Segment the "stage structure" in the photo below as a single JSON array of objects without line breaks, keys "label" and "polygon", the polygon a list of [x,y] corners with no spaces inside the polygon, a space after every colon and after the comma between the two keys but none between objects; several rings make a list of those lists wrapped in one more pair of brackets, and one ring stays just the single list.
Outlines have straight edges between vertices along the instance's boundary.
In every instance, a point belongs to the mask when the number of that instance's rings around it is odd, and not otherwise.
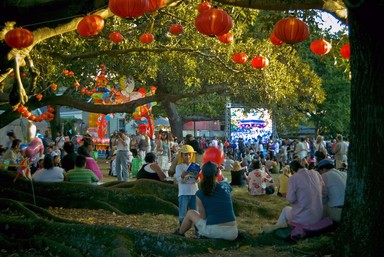
[{"label": "stage structure", "polygon": [[253,108],[246,112],[244,107],[237,105],[227,103],[226,114],[226,138],[232,142],[237,139],[242,138],[246,141],[250,140],[254,142],[261,140],[264,144],[268,142],[269,138],[274,135],[274,125],[270,111],[264,108]]}]

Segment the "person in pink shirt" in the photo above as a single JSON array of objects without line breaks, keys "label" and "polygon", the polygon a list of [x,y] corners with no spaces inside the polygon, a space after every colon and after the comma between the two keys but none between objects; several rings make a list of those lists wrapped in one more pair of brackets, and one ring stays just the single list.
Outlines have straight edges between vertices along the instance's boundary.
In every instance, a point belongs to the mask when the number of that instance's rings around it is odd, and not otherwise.
[{"label": "person in pink shirt", "polygon": [[286,223],[292,226],[301,225],[309,225],[317,223],[322,219],[323,213],[323,204],[322,199],[324,192],[324,182],[320,174],[314,170],[309,170],[305,168],[305,164],[297,160],[295,160],[290,163],[290,167],[294,174],[288,179],[288,189],[286,198],[291,204],[291,206],[284,207],[277,222],[276,226]]},{"label": "person in pink shirt", "polygon": [[102,172],[101,172],[99,167],[97,163],[90,155],[86,147],[83,145],[78,148],[78,154],[86,156],[86,163],[85,168],[88,169],[92,170],[94,173],[99,179],[99,181],[102,180],[103,176]]}]

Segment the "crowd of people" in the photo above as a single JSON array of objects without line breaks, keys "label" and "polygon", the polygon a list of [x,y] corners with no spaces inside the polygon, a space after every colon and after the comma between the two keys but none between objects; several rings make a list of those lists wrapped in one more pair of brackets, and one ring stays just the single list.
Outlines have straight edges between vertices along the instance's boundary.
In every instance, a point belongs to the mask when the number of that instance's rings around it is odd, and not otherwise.
[{"label": "crowd of people", "polygon": [[[335,222],[339,222],[344,203],[344,197],[347,175],[347,161],[348,143],[344,141],[342,136],[338,135],[333,145],[329,148],[322,136],[312,139],[300,138],[292,140],[270,140],[265,144],[249,141],[245,142],[240,138],[234,143],[225,142],[215,137],[209,142],[203,138],[195,139],[190,133],[181,141],[174,140],[171,133],[160,130],[154,140],[144,134],[138,135],[127,135],[124,130],[119,130],[111,136],[110,154],[106,156],[111,165],[110,175],[116,176],[117,180],[125,182],[132,178],[165,181],[169,178],[178,185],[179,215],[179,227],[174,233],[178,235],[183,235],[194,226],[196,237],[221,238],[234,241],[238,233],[231,196],[232,186],[244,187],[251,196],[275,195],[287,199],[287,205],[282,211],[275,225],[268,227],[266,231],[288,226],[295,227],[316,225],[326,217],[330,217]],[[43,137],[44,153],[31,168],[33,180],[39,182],[59,182],[66,181],[82,183],[96,183],[102,181],[103,174],[91,153],[95,147],[92,137],[88,134],[83,136],[81,142],[65,139],[59,132],[55,139],[50,138],[47,131]],[[10,165],[17,162],[23,157],[20,151],[21,141],[9,133],[10,144],[8,149],[1,151],[2,158],[11,161],[8,169],[15,170],[17,165]],[[209,147],[219,148],[225,157],[221,164],[210,161],[203,162],[204,152]],[[221,171],[226,171],[230,176],[230,182],[223,176]],[[276,173],[275,182],[272,175]]]}]

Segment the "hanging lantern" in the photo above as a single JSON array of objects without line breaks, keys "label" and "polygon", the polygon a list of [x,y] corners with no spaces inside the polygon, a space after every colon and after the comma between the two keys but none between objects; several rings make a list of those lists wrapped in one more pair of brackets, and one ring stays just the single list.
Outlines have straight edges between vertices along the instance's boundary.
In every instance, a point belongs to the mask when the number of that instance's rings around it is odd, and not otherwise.
[{"label": "hanging lantern", "polygon": [[225,44],[229,44],[232,43],[233,39],[233,35],[230,33],[226,33],[226,34],[219,36],[218,39],[219,41]]},{"label": "hanging lantern", "polygon": [[349,59],[350,57],[350,45],[349,43],[344,45],[340,48],[340,54],[341,54],[343,58]]},{"label": "hanging lantern", "polygon": [[27,107],[21,105],[21,106],[18,107],[17,111],[21,113],[22,113],[28,110]]},{"label": "hanging lantern", "polygon": [[121,33],[117,32],[114,32],[110,33],[109,37],[111,41],[117,44],[121,42],[123,39],[123,37]]},{"label": "hanging lantern", "polygon": [[102,17],[98,15],[88,15],[83,18],[79,23],[77,27],[77,32],[78,32],[80,36],[87,37],[95,36],[95,35],[99,34],[104,27],[104,21]]},{"label": "hanging lantern", "polygon": [[289,18],[282,19],[277,22],[274,27],[274,32],[277,38],[279,39],[285,43],[289,44],[293,44],[301,42],[305,40],[309,37],[309,30],[307,24],[300,20],[295,17],[287,17]]},{"label": "hanging lantern", "polygon": [[58,85],[54,83],[55,84],[51,84],[51,88],[54,92],[56,90]]},{"label": "hanging lantern", "polygon": [[220,36],[229,32],[232,27],[232,20],[230,16],[224,11],[220,9],[216,8],[211,8],[210,10],[202,12],[196,17],[195,22],[195,26],[199,32],[205,35],[212,37],[216,36]]},{"label": "hanging lantern", "polygon": [[154,35],[150,33],[146,33],[140,36],[140,40],[142,43],[149,44],[152,42],[153,42],[154,38]]},{"label": "hanging lantern", "polygon": [[235,63],[239,64],[243,64],[247,62],[248,58],[247,54],[246,54],[243,52],[240,52],[236,53],[232,55],[232,59]]},{"label": "hanging lantern", "polygon": [[330,43],[323,39],[318,39],[320,40],[316,40],[311,43],[310,48],[312,52],[318,55],[323,55],[327,54],[331,51],[332,47]]},{"label": "hanging lantern", "polygon": [[255,68],[262,69],[268,67],[269,63],[269,60],[265,57],[260,55],[261,56],[258,56],[252,59],[252,66]]},{"label": "hanging lantern", "polygon": [[149,0],[109,0],[109,8],[111,12],[120,17],[123,18],[131,19],[142,16],[148,9],[149,4]]},{"label": "hanging lantern", "polygon": [[146,11],[144,12],[151,12],[156,10],[164,6],[164,0],[148,0],[148,7]]},{"label": "hanging lantern", "polygon": [[42,94],[37,94],[36,97],[37,100],[40,101],[42,100],[43,96]]},{"label": "hanging lantern", "polygon": [[12,48],[25,48],[33,44],[34,40],[33,33],[30,31],[26,29],[20,28],[16,28],[14,29],[9,31],[5,36],[5,40],[6,44]]},{"label": "hanging lantern", "polygon": [[207,1],[205,1],[201,2],[198,6],[198,8],[197,8],[199,13],[206,11],[209,11],[212,7],[211,3]]},{"label": "hanging lantern", "polygon": [[178,24],[174,24],[170,26],[169,32],[173,35],[178,35],[182,33],[183,33],[184,29],[182,25]]},{"label": "hanging lantern", "polygon": [[278,38],[276,36],[274,32],[275,31],[273,31],[270,36],[270,40],[272,44],[278,46],[283,44],[285,43]]},{"label": "hanging lantern", "polygon": [[75,82],[74,83],[75,88],[76,86],[76,91],[80,85],[81,84],[77,81]]}]

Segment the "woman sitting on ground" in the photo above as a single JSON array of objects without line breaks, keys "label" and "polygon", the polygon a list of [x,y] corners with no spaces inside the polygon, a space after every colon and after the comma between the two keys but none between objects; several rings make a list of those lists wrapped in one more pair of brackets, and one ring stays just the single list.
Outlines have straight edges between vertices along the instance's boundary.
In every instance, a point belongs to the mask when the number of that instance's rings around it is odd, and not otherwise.
[{"label": "woman sitting on ground", "polygon": [[96,161],[93,159],[88,151],[86,146],[83,145],[78,148],[78,154],[81,155],[79,154],[86,156],[86,163],[85,168],[88,169],[92,170],[99,179],[99,181],[101,181],[103,177],[103,175]]},{"label": "woman sitting on ground", "polygon": [[256,196],[257,196],[274,193],[274,187],[271,185],[267,186],[267,182],[272,183],[273,183],[273,179],[271,175],[269,173],[266,168],[261,168],[261,166],[260,161],[254,159],[251,165],[252,171],[249,173],[248,178],[248,188],[249,194]]},{"label": "woman sitting on ground", "polygon": [[189,210],[180,227],[174,234],[183,235],[194,225],[198,230],[199,235],[210,238],[216,238],[228,240],[235,240],[238,235],[238,229],[233,207],[231,195],[232,187],[225,181],[217,182],[219,171],[217,164],[210,161],[203,165],[202,169],[203,179],[202,177],[201,187],[196,194],[196,199],[198,210]]},{"label": "woman sitting on ground", "polygon": [[142,167],[137,174],[137,179],[150,179],[162,181],[167,177],[161,168],[157,163],[156,160],[157,158],[155,154],[151,152],[148,153],[147,153],[144,160],[147,163],[142,166]]},{"label": "woman sitting on ground", "polygon": [[231,186],[245,186],[246,184],[247,176],[245,170],[246,172],[247,167],[241,167],[241,165],[239,161],[235,161],[233,167],[231,171]]},{"label": "woman sitting on ground", "polygon": [[288,180],[291,175],[292,175],[291,170],[289,165],[286,165],[282,170],[283,174],[279,175],[278,180],[279,183],[277,195],[285,198],[287,194],[288,186]]},{"label": "woman sitting on ground", "polygon": [[60,167],[54,166],[54,163],[53,158],[50,154],[46,154],[44,158],[43,163],[43,169],[41,169],[35,172],[32,176],[33,181],[42,182],[63,182],[66,177],[66,172]]}]

